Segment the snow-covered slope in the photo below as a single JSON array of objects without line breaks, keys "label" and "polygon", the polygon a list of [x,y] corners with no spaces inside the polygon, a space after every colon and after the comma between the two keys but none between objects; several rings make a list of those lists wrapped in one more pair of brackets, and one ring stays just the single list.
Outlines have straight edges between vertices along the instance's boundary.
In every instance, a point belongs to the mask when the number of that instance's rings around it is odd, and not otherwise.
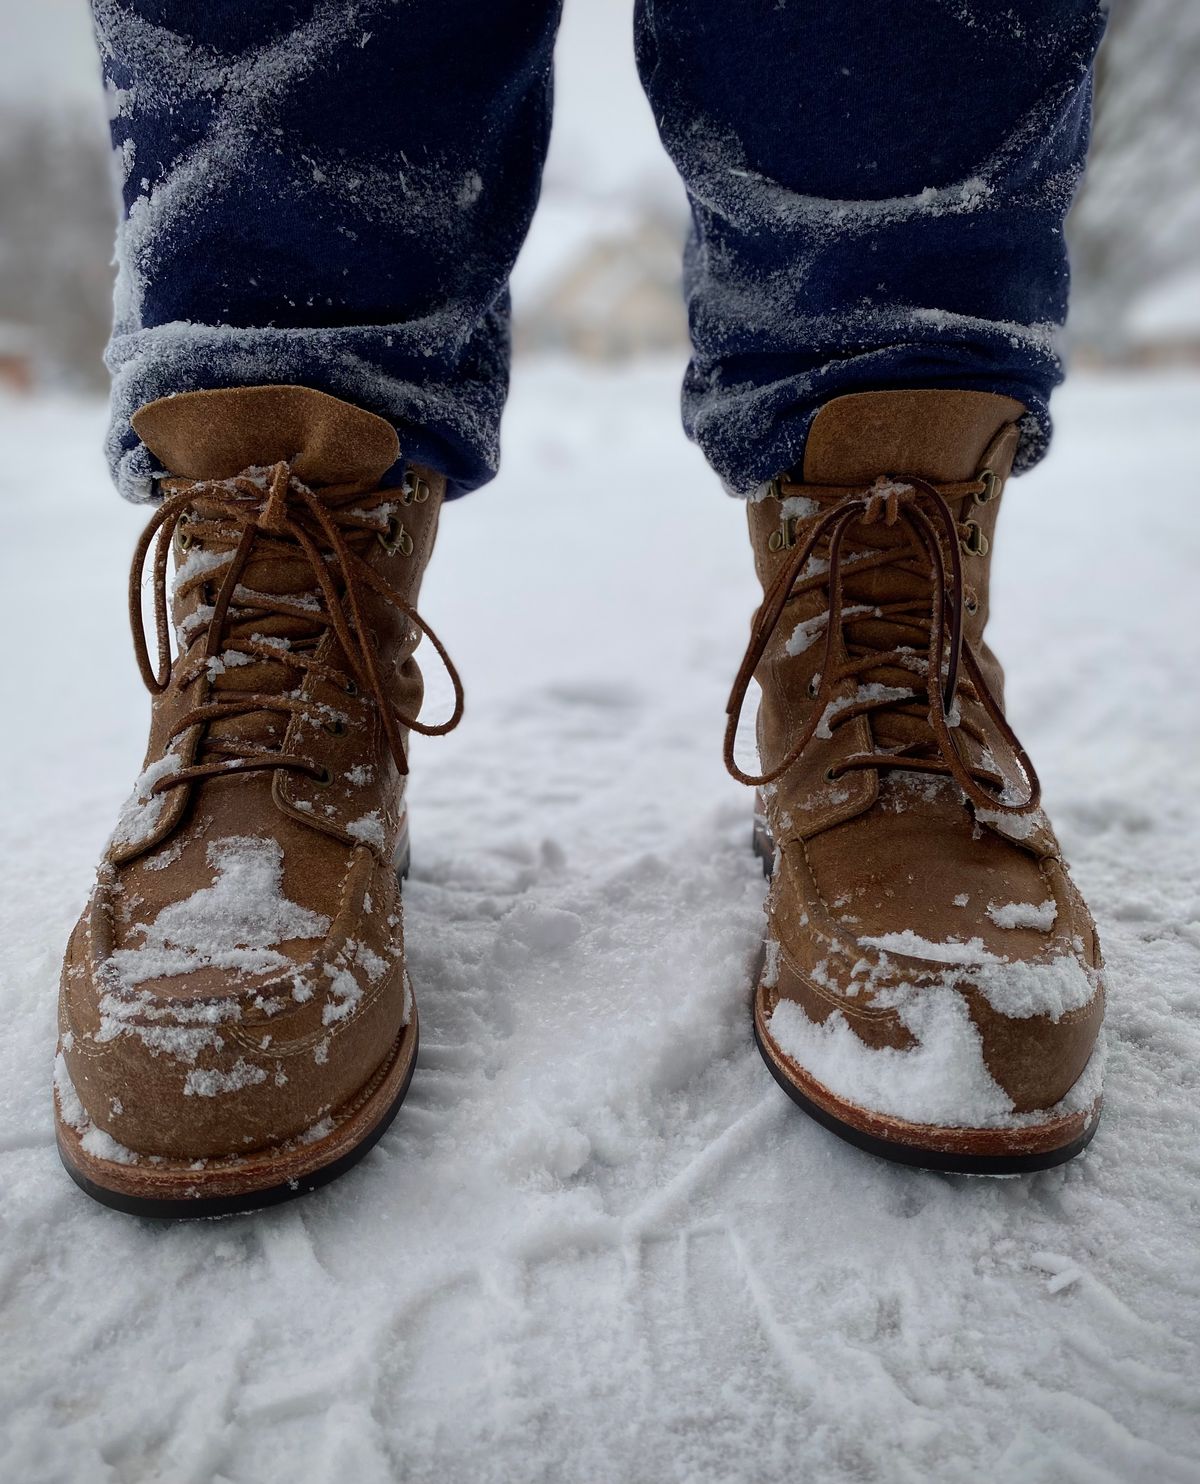
[{"label": "snow-covered slope", "polygon": [[455,737],[417,745],[408,930],[424,1034],[410,1101],[377,1151],[335,1187],[292,1207],[214,1225],[153,1227],[95,1207],[72,1187],[54,1156],[49,1090],[58,956],[141,751],[146,709],[124,632],[124,567],[139,518],[104,488],[98,408],[62,403],[0,405],[3,447],[4,843],[0,874],[0,1478],[21,1484],[168,1481],[500,1484],[737,1484],[989,1480],[992,1484],[1198,1480],[1200,1070],[1200,730],[1195,613],[1200,527],[1195,451],[1200,381],[1077,381],[1059,401],[1060,442],[1047,466],[1011,489],[999,541],[995,641],[1009,665],[1011,706],[1109,950],[1113,1029],[1107,1111],[1091,1151],[1071,1167],[1022,1180],[976,1181],[898,1170],[849,1149],[803,1118],[771,1081],[751,1045],[747,980],[758,936],[763,883],[748,848],[750,801],[719,767],[722,704],[754,600],[742,519],[675,428],[677,367],[603,376],[546,363],[519,371],[500,482],[448,512],[423,605],[468,677],[468,717]]}]

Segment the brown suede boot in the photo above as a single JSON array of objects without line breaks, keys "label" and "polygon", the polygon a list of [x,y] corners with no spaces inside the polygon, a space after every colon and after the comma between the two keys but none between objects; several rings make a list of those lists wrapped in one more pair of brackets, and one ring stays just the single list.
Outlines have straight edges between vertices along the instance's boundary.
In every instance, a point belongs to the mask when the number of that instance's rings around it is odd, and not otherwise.
[{"label": "brown suede boot", "polygon": [[[730,702],[726,755],[732,773],[761,790],[756,839],[772,874],[767,944],[753,1012],[759,1048],[781,1086],[816,1119],[852,1142],[893,1159],[939,1169],[998,1174],[1047,1167],[1077,1154],[1094,1132],[1100,1105],[1102,962],[1093,922],[1069,876],[1039,799],[1037,776],[1003,716],[1001,668],[982,640],[988,612],[989,555],[1001,491],[1011,467],[1022,405],[1004,397],[974,392],[920,391],[845,395],[822,408],[809,435],[802,478],[784,478],[748,509],[752,543],[765,595]],[[763,689],[758,728],[762,774],[751,777],[734,762],[732,741],[752,675]]]},{"label": "brown suede boot", "polygon": [[[390,424],[331,396],[300,387],[257,387],[179,395],[146,405],[134,419],[137,434],[171,476],[135,555],[129,597],[139,666],[153,698],[150,740],[143,772],[119,819],[89,902],[69,944],[63,969],[55,1085],[59,1149],[69,1172],[90,1195],[121,1209],[157,1216],[212,1215],[269,1204],[324,1184],[362,1156],[385,1130],[408,1088],[417,1048],[417,1016],[405,967],[398,878],[408,847],[403,791],[408,729],[445,732],[461,713],[461,687],[448,661],[456,699],[453,717],[437,727],[417,723],[423,688],[413,653],[422,631],[445,654],[413,607],[434,540],[445,481],[431,471],[411,467],[401,489],[377,488],[399,453]],[[157,669],[147,655],[140,601],[141,569],[156,535],[153,580],[159,651]],[[170,607],[178,653],[171,663],[165,575],[172,548],[177,568]]]}]

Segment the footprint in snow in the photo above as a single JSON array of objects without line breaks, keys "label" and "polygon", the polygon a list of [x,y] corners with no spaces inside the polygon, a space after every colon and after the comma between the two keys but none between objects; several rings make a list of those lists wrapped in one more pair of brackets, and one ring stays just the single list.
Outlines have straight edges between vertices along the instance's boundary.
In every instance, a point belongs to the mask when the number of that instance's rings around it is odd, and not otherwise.
[{"label": "footprint in snow", "polygon": [[579,914],[563,909],[527,901],[518,904],[502,920],[497,935],[497,947],[514,946],[522,948],[533,954],[550,956],[561,952],[573,945],[583,932],[583,921]]}]

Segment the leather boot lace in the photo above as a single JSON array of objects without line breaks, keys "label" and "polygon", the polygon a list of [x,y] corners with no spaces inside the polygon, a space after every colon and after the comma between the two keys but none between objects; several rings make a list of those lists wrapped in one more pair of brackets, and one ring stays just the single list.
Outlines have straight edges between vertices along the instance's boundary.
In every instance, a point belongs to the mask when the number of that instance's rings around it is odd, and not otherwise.
[{"label": "leather boot lace", "polygon": [[[808,496],[818,507],[804,541],[798,542],[767,590],[753,621],[751,637],[728,700],[724,755],[728,772],[744,783],[760,787],[778,779],[802,757],[819,731],[826,736],[862,715],[877,725],[888,713],[905,716],[913,741],[852,754],[830,766],[830,779],[855,770],[894,769],[950,776],[975,805],[1000,814],[1026,815],[1039,807],[1040,787],[1036,772],[989,686],[964,629],[964,583],[959,546],[962,530],[947,500],[984,493],[983,480],[937,486],[921,477],[881,477],[871,488],[785,483],[783,494]],[[827,607],[823,659],[810,694],[813,704],[805,725],[780,762],[759,776],[744,772],[735,760],[734,745],[749,685],[789,602],[824,589]],[[869,598],[847,605],[848,586],[887,566],[903,573],[894,602]],[[853,544],[850,530],[882,523],[909,538],[884,548]],[[1004,775],[991,766],[999,744],[1024,778],[1024,798],[1014,798]],[[904,674],[905,687],[861,683],[878,671]],[[980,745],[979,761],[965,758],[956,734],[968,736]],[[960,699],[978,703],[988,729],[961,711]],[[862,612],[868,611],[874,642],[865,642]],[[825,561],[811,560],[823,542],[827,544]],[[839,695],[853,681],[854,696]],[[880,630],[893,642],[878,643]]]},{"label": "leather boot lace", "polygon": [[[381,490],[342,498],[318,497],[283,463],[227,480],[164,480],[166,495],[142,533],[132,560],[129,583],[129,614],[138,666],[148,691],[158,696],[174,685],[185,693],[200,685],[198,701],[178,717],[166,745],[192,727],[204,727],[204,758],[155,781],[152,792],[220,774],[282,768],[329,781],[325,768],[314,760],[258,741],[207,732],[212,723],[264,713],[288,718],[307,709],[297,692],[306,674],[321,677],[349,694],[364,693],[376,704],[391,754],[401,775],[409,771],[402,733],[407,729],[431,736],[450,732],[462,717],[464,698],[460,678],[440,639],[404,597],[373,570],[364,556],[374,539],[386,539],[393,491]],[[396,609],[430,641],[446,670],[455,694],[452,715],[435,725],[401,713],[391,701],[363,607],[368,590]],[[211,548],[216,561],[203,569],[179,574],[175,599],[216,594],[198,613],[206,628],[203,646],[193,658],[172,667],[167,578],[171,543],[182,524],[189,546]],[[240,580],[252,557],[302,565],[311,574],[316,590],[277,594],[243,587]],[[250,691],[215,689],[211,679],[233,655],[237,664],[263,663],[286,683]],[[152,582],[158,665],[151,665],[141,601],[142,575],[151,544],[155,543]],[[332,631],[348,669],[317,659],[321,642]],[[285,642],[259,632],[273,620],[285,620],[291,636]],[[198,629],[184,646],[192,649]],[[288,688],[297,671],[301,681]]]}]

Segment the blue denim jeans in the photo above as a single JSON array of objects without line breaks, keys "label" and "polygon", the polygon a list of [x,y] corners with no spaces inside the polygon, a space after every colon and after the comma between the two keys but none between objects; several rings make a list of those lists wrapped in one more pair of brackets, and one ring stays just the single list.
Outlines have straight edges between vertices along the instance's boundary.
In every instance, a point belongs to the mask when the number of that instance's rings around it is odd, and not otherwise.
[{"label": "blue denim jeans", "polygon": [[[496,471],[510,352],[508,278],[536,204],[549,130],[553,44],[562,0],[92,0],[123,187],[115,319],[108,359],[113,376],[112,467],[124,494],[149,499],[153,465],[128,425],[136,407],[167,392],[284,381],[322,388],[390,419],[408,456],[446,472],[455,494],[483,485]],[[1012,395],[1028,406],[1019,466],[1035,463],[1049,440],[1048,394],[1062,376],[1060,339],[1069,293],[1063,222],[1082,173],[1089,127],[1092,61],[1103,30],[1104,0],[890,0],[882,6],[859,0],[637,0],[637,61],[663,140],[685,183],[693,212],[684,273],[693,351],[683,387],[684,425],[731,490],[744,494],[799,460],[815,410],[842,392],[920,386],[982,389]]]}]

